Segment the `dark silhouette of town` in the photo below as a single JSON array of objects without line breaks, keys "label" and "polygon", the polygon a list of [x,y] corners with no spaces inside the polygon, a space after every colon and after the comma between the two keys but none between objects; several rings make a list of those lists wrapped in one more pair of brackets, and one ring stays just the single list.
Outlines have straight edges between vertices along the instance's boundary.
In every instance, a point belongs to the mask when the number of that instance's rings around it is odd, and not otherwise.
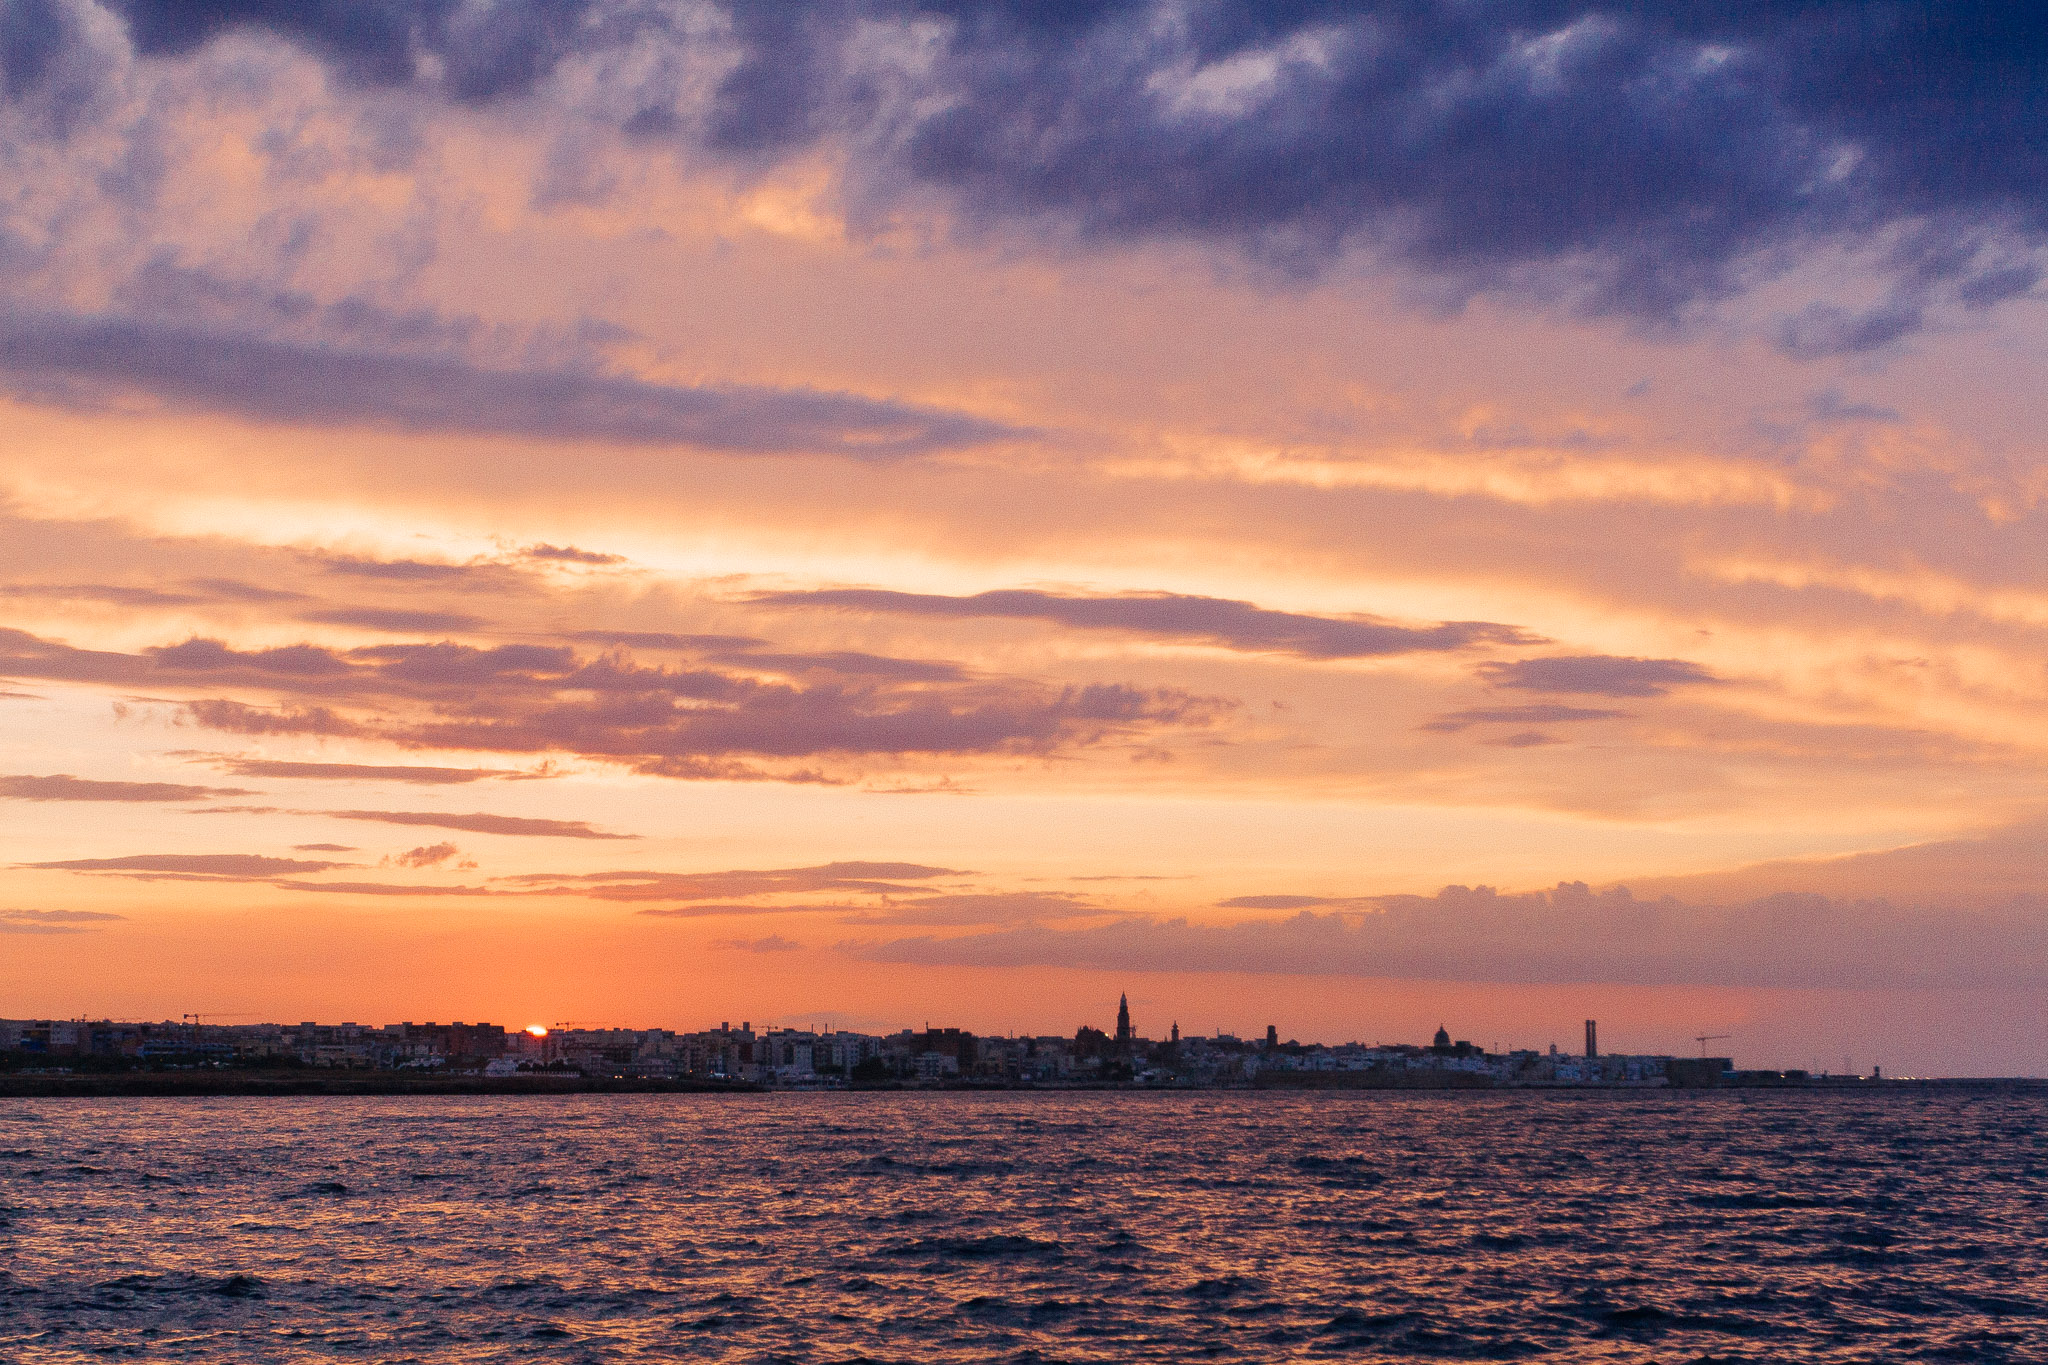
[{"label": "dark silhouette of town", "polygon": [[16,1089],[96,1078],[118,1090],[120,1077],[174,1088],[271,1080],[311,1089],[387,1084],[393,1088],[540,1089],[1264,1088],[1311,1089],[1693,1088],[1867,1079],[1736,1069],[1725,1055],[1694,1056],[1602,1052],[1590,1019],[1582,1048],[1489,1051],[1439,1028],[1429,1044],[1284,1041],[1273,1024],[1252,1040],[1224,1033],[1185,1036],[1175,1021],[1161,1040],[1139,1034],[1126,996],[1119,999],[1113,1032],[1084,1024],[1071,1035],[979,1035],[956,1027],[926,1027],[887,1034],[727,1022],[702,1030],[569,1027],[514,1029],[488,1023],[220,1023],[191,1014],[178,1021],[0,1020],[0,1075]]}]

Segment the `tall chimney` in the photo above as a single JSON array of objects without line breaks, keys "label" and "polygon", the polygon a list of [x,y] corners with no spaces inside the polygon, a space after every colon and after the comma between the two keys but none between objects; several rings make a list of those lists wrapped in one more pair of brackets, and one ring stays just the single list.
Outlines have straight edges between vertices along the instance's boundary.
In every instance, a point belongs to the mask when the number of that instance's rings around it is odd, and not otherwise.
[{"label": "tall chimney", "polygon": [[1596,1038],[1596,1021],[1588,1019],[1585,1024],[1585,1057],[1590,1059],[1599,1057]]}]

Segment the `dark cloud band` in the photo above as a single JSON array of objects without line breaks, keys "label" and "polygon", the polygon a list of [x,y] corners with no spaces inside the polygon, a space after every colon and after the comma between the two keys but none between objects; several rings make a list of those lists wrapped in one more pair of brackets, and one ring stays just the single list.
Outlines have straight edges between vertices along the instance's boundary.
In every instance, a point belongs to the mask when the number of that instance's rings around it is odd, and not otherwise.
[{"label": "dark cloud band", "polygon": [[839,393],[740,386],[668,386],[573,369],[519,370],[484,368],[448,352],[426,354],[342,348],[267,338],[255,332],[202,329],[142,318],[0,311],[0,383],[45,399],[98,402],[111,395],[141,394],[174,406],[233,411],[261,420],[318,425],[375,425],[418,431],[463,431],[549,439],[695,448],[751,455],[813,453],[884,462],[1004,439],[1020,434],[974,417]]},{"label": "dark cloud band", "polygon": [[1027,925],[955,936],[862,940],[840,945],[861,960],[907,964],[1078,968],[1135,971],[1357,976],[1415,980],[1810,988],[2037,988],[2048,968],[2048,923],[2038,896],[1983,910],[1907,906],[1806,895],[1783,895],[1723,906],[1637,898],[1624,889],[1597,892],[1575,882],[1544,892],[1507,896],[1484,888],[1449,887],[1433,897],[1387,897],[1348,901],[1288,896],[1244,897],[1229,904],[1242,908],[1345,907],[1235,923],[1131,917],[1092,927]]},{"label": "dark cloud band", "polygon": [[[2032,255],[2048,226],[2048,23],[2037,9],[1986,0],[1935,6],[1910,0],[1831,0],[1771,5],[1533,0],[1346,3],[1330,0],[1027,4],[1012,0],[837,0],[793,10],[780,0],[727,0],[723,25],[686,26],[661,6],[530,0],[471,6],[448,0],[221,0],[207,4],[119,0],[140,52],[176,56],[232,29],[262,29],[316,54],[355,87],[410,86],[468,105],[534,94],[564,59],[653,45],[682,58],[715,41],[727,72],[707,99],[693,99],[663,63],[616,95],[618,131],[752,164],[801,154],[825,139],[850,152],[853,199],[879,210],[934,187],[949,194],[968,224],[1058,226],[1085,240],[1184,238],[1225,244],[1285,270],[1307,273],[1363,246],[1458,293],[1510,286],[1589,309],[1669,322],[1823,243],[1890,241],[1876,303],[1818,305],[1785,322],[1782,344],[1805,355],[1875,349],[1919,328],[1938,303],[1973,310],[2037,288],[2042,272]],[[17,5],[22,88],[34,87],[67,39],[59,6]],[[907,35],[924,24],[919,60],[891,59],[882,34]]]}]

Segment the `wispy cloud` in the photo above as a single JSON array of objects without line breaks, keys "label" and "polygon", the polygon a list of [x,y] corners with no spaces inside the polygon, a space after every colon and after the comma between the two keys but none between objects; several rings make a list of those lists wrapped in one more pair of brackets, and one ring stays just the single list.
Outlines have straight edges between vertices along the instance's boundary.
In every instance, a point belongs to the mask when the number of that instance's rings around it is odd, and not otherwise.
[{"label": "wispy cloud", "polygon": [[269,879],[280,875],[322,872],[347,865],[330,861],[289,859],[263,855],[235,854],[155,854],[23,863],[16,866],[34,870],[54,870],[151,876],[155,875],[234,879]]},{"label": "wispy cloud", "polygon": [[1410,626],[1368,616],[1328,617],[1268,610],[1243,601],[1160,592],[1089,596],[1023,589],[999,590],[959,597],[861,588],[756,593],[749,602],[779,607],[961,619],[1026,619],[1083,629],[1196,643],[1236,650],[1332,660],[1460,650],[1484,644],[1532,643],[1536,638],[1516,627],[1486,622],[1451,622]]},{"label": "wispy cloud", "polygon": [[449,631],[473,631],[485,624],[481,618],[462,613],[422,610],[366,608],[339,608],[304,613],[301,619],[311,623],[349,626],[398,634]]},{"label": "wispy cloud", "polygon": [[625,562],[624,556],[585,550],[574,546],[559,546],[543,543],[528,546],[520,552],[527,558],[545,562],[566,563],[593,566],[607,566]]},{"label": "wispy cloud", "polygon": [[194,605],[207,601],[206,597],[197,594],[173,592],[144,587],[104,584],[72,584],[19,583],[0,586],[0,597],[65,601],[89,601],[121,606],[152,608]]},{"label": "wispy cloud", "polygon": [[[437,867],[447,864],[460,857],[461,851],[453,842],[443,842],[432,845],[417,847],[398,855],[394,855],[385,861],[394,867],[415,869]],[[477,865],[472,861],[466,861],[457,865],[466,868],[473,868]]]},{"label": "wispy cloud", "polygon": [[454,897],[471,898],[500,896],[504,893],[485,887],[439,884],[402,884],[375,882],[345,881],[318,882],[286,878],[266,879],[271,886],[294,892],[354,896],[391,897]]},{"label": "wispy cloud", "polygon": [[1105,908],[1082,897],[1068,894],[1013,891],[972,892],[889,898],[858,913],[857,917],[862,923],[937,926],[1003,925],[1051,920],[1055,921],[1102,916]]},{"label": "wispy cloud", "polygon": [[[1026,923],[1100,918],[1117,913],[1085,898],[1068,894],[1013,891],[921,893],[908,886],[884,886],[852,880],[830,889],[873,897],[866,901],[839,899],[824,901],[730,902],[720,901],[646,908],[636,912],[650,917],[688,920],[748,916],[830,917],[854,924],[962,927],[1008,926]],[[785,894],[776,890],[762,890],[759,895]]]},{"label": "wispy cloud", "polygon": [[745,651],[765,646],[767,642],[754,637],[712,634],[687,634],[668,632],[612,630],[580,630],[564,637],[579,643],[591,643],[604,646],[700,653],[719,651]]},{"label": "wispy cloud", "polygon": [[473,833],[594,840],[629,840],[640,836],[600,831],[585,821],[507,816],[488,813],[456,813],[356,810],[326,810],[313,813],[339,819],[418,827],[441,828]]},{"label": "wispy cloud", "polygon": [[1022,433],[976,417],[848,394],[739,385],[673,386],[573,369],[513,370],[486,368],[452,354],[385,352],[292,341],[137,317],[0,310],[0,375],[19,392],[26,385],[47,399],[58,381],[93,402],[124,394],[142,394],[167,403],[267,420],[318,425],[359,425],[641,445],[693,447],[735,454],[824,454],[866,461],[889,461],[1014,438]]},{"label": "wispy cloud", "polygon": [[711,945],[715,948],[762,954],[781,953],[800,949],[803,944],[772,934],[767,936],[753,939],[733,938],[717,940]]},{"label": "wispy cloud", "polygon": [[829,893],[871,895],[918,894],[916,883],[964,875],[956,870],[902,862],[845,861],[807,867],[682,873],[661,871],[623,871],[577,874],[521,874],[508,879],[511,883],[537,889],[553,889],[607,900],[709,902],[778,895]]},{"label": "wispy cloud", "polygon": [[42,776],[20,775],[0,775],[0,798],[45,802],[102,802],[135,803],[175,802],[254,795],[249,789],[230,787],[213,787],[172,783],[85,779],[63,774]]},{"label": "wispy cloud", "polygon": [[706,903],[689,905],[649,907],[633,912],[640,916],[659,919],[688,920],[826,914],[847,915],[855,913],[859,907],[849,904],[830,904],[770,905],[734,903]]},{"label": "wispy cloud", "polygon": [[0,908],[0,934],[64,934],[85,932],[104,927],[110,923],[123,921],[127,917],[114,913],[64,909],[14,909]]},{"label": "wispy cloud", "polygon": [[309,552],[305,557],[322,570],[339,576],[407,585],[452,585],[467,588],[503,589],[515,582],[512,571],[504,563],[488,560],[459,563],[416,559],[385,559],[327,552]]},{"label": "wispy cloud", "polygon": [[0,585],[0,597],[62,601],[86,601],[138,608],[175,608],[217,603],[262,604],[304,599],[302,594],[286,590],[270,589],[223,578],[197,578],[186,580],[181,591],[134,584],[28,582]]},{"label": "wispy cloud", "polygon": [[1445,713],[1418,727],[1426,732],[1458,733],[1479,725],[1538,725],[1625,718],[1630,714],[1618,710],[1551,703],[1470,709]]},{"label": "wispy cloud", "polygon": [[1543,657],[1507,662],[1490,662],[1479,665],[1478,672],[1493,686],[1530,691],[1628,698],[1660,697],[1675,687],[1720,682],[1703,666],[1680,659],[1656,659],[1592,655]]},{"label": "wispy cloud", "polygon": [[427,786],[467,784],[492,779],[521,779],[544,775],[517,769],[504,769],[344,763],[260,759],[222,755],[210,759],[231,775],[263,779],[394,782]]}]

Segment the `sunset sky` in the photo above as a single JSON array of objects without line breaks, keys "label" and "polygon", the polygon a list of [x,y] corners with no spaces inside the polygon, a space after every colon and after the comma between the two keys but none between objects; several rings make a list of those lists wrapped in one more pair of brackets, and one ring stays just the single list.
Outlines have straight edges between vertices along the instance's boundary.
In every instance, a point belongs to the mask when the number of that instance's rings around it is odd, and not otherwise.
[{"label": "sunset sky", "polygon": [[1691,1052],[1703,1033],[1751,1064],[2048,1074],[2048,309],[2048,20],[2013,5],[1009,0],[618,0],[0,1],[0,1015],[795,1025],[1072,1032],[1130,994],[1138,1028],[1420,1041],[1439,1024],[1486,1045],[1570,1044],[1589,1015],[1615,1049]]}]

